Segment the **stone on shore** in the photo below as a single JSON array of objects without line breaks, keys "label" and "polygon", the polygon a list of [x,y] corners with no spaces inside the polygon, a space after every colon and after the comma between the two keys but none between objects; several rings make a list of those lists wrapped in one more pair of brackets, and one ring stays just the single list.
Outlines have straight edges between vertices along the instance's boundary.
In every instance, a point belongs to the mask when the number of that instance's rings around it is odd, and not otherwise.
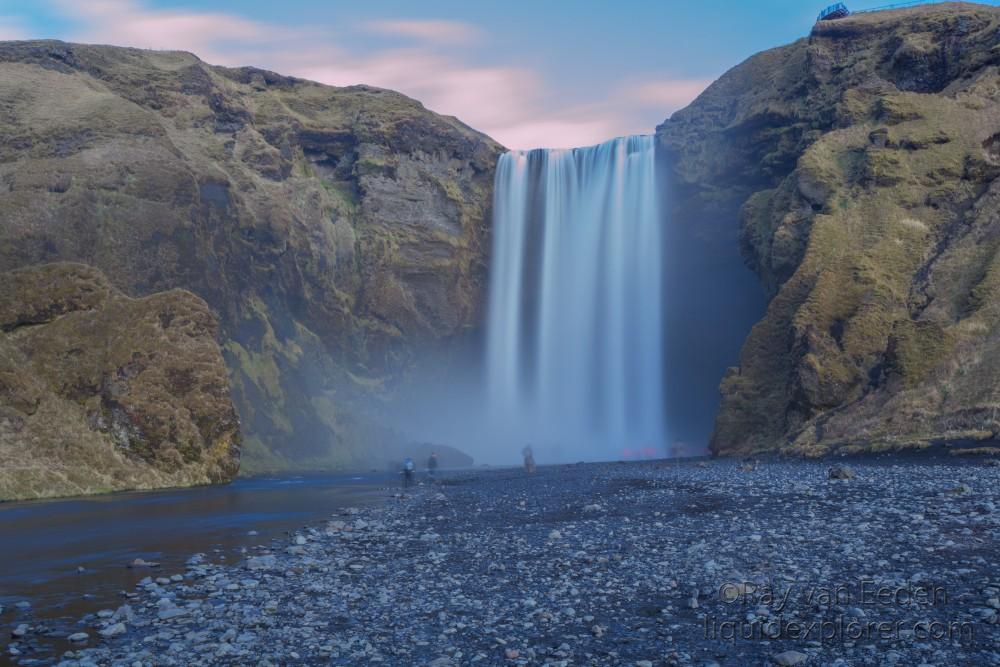
[{"label": "stone on shore", "polygon": [[793,667],[805,663],[808,659],[807,655],[797,651],[791,650],[787,650],[773,656],[773,661],[781,667]]},{"label": "stone on shore", "polygon": [[832,480],[849,480],[855,477],[855,471],[849,466],[842,464],[836,464],[831,466],[828,472],[828,478]]},{"label": "stone on shore", "polygon": [[124,634],[126,631],[126,626],[120,622],[111,625],[99,631],[99,633],[102,637],[109,638]]}]

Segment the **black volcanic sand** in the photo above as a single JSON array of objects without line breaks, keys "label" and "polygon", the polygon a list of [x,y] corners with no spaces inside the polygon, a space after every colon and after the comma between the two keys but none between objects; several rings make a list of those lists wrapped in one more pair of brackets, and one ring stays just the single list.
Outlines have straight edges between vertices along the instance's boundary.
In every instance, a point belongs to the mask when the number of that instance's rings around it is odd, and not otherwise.
[{"label": "black volcanic sand", "polygon": [[[153,571],[123,608],[84,618],[76,629],[89,635],[63,664],[222,665],[633,665],[933,665],[937,667],[1000,665],[1000,509],[1000,467],[952,458],[889,463],[853,461],[853,479],[829,480],[830,462],[762,462],[754,471],[737,461],[606,464],[543,467],[534,476],[511,470],[457,474],[382,507],[344,510],[328,521],[262,547],[243,563],[221,566],[195,556],[184,571]],[[32,627],[14,644],[30,656]],[[9,611],[0,617],[6,627],[15,623]]]}]

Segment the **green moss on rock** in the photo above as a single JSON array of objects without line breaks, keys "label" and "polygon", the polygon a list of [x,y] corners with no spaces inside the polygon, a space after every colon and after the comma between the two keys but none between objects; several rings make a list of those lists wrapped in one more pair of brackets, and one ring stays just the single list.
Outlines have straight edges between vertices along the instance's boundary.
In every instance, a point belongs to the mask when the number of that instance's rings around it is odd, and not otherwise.
[{"label": "green moss on rock", "polygon": [[996,439],[1000,384],[996,233],[1000,233],[996,115],[1000,86],[995,45],[1000,9],[971,4],[936,4],[817,23],[808,39],[755,56],[729,72],[657,130],[679,181],[711,193],[726,185],[734,206],[742,203],[742,248],[748,264],[758,273],[771,299],[766,313],[747,339],[738,364],[721,382],[722,401],[711,448],[722,455],[773,449],[815,455],[830,451],[919,446],[948,439]]},{"label": "green moss on rock", "polygon": [[0,273],[0,282],[17,288],[0,296],[0,498],[2,500],[225,482],[234,477],[239,465],[240,437],[238,420],[231,400],[226,369],[216,341],[217,322],[203,300],[181,289],[137,299],[125,297],[96,269],[81,264],[57,263]]}]

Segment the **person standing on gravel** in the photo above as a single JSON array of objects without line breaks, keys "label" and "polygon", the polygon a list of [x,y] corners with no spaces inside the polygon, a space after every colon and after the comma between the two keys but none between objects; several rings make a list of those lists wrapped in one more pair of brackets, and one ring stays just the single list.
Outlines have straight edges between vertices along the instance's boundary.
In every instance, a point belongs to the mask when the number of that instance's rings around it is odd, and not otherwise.
[{"label": "person standing on gravel", "polygon": [[536,466],[531,446],[527,445],[522,449],[522,454],[524,461],[524,468],[526,472],[530,474],[536,472]]},{"label": "person standing on gravel", "polygon": [[403,485],[404,489],[409,487],[413,482],[415,467],[413,460],[408,456],[403,463]]},{"label": "person standing on gravel", "polygon": [[435,477],[436,471],[438,467],[438,458],[436,452],[432,452],[427,462],[428,477],[433,480]]}]

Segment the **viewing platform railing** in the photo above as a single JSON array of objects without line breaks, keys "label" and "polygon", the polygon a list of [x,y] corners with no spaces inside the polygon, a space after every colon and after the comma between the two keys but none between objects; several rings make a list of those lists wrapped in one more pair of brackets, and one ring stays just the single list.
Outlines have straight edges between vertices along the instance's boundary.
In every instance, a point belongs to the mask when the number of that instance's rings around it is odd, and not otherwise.
[{"label": "viewing platform railing", "polygon": [[820,12],[817,18],[818,21],[828,20],[834,20],[846,17],[853,14],[863,14],[905,8],[928,4],[934,4],[944,0],[908,0],[910,1],[896,3],[865,9],[850,11],[842,1],[827,7]]},{"label": "viewing platform railing", "polygon": [[904,8],[927,4],[933,4],[943,1],[941,0],[909,0],[911,1],[897,3],[866,9],[858,10],[851,13],[858,14],[867,13]]}]

